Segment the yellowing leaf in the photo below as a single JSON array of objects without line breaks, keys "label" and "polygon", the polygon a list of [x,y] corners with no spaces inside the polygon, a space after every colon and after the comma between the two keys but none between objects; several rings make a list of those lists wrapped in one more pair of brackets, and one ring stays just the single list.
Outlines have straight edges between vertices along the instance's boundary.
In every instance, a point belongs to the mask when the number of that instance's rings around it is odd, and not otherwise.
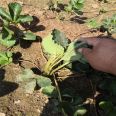
[{"label": "yellowing leaf", "polygon": [[76,51],[76,47],[77,47],[75,44],[75,42],[71,42],[68,47],[67,50],[64,55],[62,59],[64,62],[69,62],[69,63],[77,61],[84,63],[86,62],[86,61],[82,54]]},{"label": "yellowing leaf", "polygon": [[56,56],[60,54],[63,54],[64,52],[64,48],[60,45],[57,44],[57,42],[56,44],[52,38],[53,37],[50,33],[48,36],[44,38],[42,42],[42,46],[43,50],[45,53],[46,54],[49,56],[50,55],[56,55]]}]

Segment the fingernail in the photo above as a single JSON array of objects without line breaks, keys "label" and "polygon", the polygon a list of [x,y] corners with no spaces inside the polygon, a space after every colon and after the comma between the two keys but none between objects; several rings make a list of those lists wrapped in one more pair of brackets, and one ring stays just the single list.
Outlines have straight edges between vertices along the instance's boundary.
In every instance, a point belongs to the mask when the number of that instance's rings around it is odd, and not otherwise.
[{"label": "fingernail", "polygon": [[80,48],[79,47],[78,52],[82,53],[82,48]]}]

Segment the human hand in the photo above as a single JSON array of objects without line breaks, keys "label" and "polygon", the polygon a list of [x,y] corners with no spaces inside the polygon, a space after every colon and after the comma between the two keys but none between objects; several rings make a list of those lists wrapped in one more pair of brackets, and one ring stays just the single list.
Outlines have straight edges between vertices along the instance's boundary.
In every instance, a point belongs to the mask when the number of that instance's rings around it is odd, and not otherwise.
[{"label": "human hand", "polygon": [[84,55],[84,56],[88,61],[93,68],[97,70],[109,73],[114,74],[116,75],[116,40],[103,38],[104,39],[100,38],[102,39],[98,38],[87,38],[89,39],[84,39],[81,41],[85,41],[89,44],[87,45],[91,45],[93,47],[92,49],[88,48],[83,48],[78,50]]}]

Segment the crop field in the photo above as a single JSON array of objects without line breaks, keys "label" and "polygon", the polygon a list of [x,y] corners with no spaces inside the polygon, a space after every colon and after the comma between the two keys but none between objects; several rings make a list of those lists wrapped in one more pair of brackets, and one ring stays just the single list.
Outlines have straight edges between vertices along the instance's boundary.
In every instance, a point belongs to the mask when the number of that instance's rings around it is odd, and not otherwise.
[{"label": "crop field", "polygon": [[[95,70],[90,65],[87,60],[78,50],[83,47],[86,48],[92,48],[87,42],[80,41],[81,38],[106,38],[116,39],[116,0],[26,0],[1,0],[0,3],[0,116],[116,116],[116,77],[113,75]],[[108,53],[107,56],[103,56],[108,58]]]}]

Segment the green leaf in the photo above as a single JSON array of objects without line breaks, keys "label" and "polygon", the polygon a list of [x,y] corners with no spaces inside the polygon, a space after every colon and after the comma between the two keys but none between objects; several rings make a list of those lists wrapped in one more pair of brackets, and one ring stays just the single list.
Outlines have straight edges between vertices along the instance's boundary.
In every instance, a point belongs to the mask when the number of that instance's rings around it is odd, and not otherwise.
[{"label": "green leaf", "polygon": [[0,7],[0,16],[4,19],[8,21],[11,21],[12,19],[10,15],[6,12],[4,8]]},{"label": "green leaf", "polygon": [[94,28],[95,29],[100,28],[101,25],[97,23],[98,22],[94,19],[90,19],[92,20],[87,20],[87,26],[90,28]]},{"label": "green leaf", "polygon": [[24,89],[26,93],[31,93],[29,94],[33,93],[34,89],[35,91],[36,84],[36,80],[32,79],[34,80],[32,80],[24,85]]},{"label": "green leaf", "polygon": [[10,22],[4,19],[2,19],[3,21],[3,25],[7,27],[8,27]]},{"label": "green leaf", "polygon": [[66,38],[65,34],[60,31],[56,29],[55,29],[52,31],[53,39],[56,43],[60,45],[64,48],[66,49],[68,45],[69,41],[68,38]]},{"label": "green leaf", "polygon": [[64,8],[66,12],[71,12],[72,10],[72,5],[70,3],[67,7],[66,5],[65,8]]},{"label": "green leaf", "polygon": [[26,69],[22,71],[22,73],[16,76],[17,80],[16,78],[17,82],[29,81],[28,80],[35,78],[35,75],[31,69]]},{"label": "green leaf", "polygon": [[102,23],[102,27],[104,27],[105,28],[107,32],[111,34],[116,33],[116,14],[115,14],[110,18],[104,19]]},{"label": "green leaf", "polygon": [[32,41],[36,40],[36,35],[34,33],[30,32],[26,32],[24,35],[23,39],[26,40]]},{"label": "green leaf", "polygon": [[108,101],[101,101],[99,104],[100,108],[102,108],[104,110],[109,111],[113,109],[113,105],[112,102]]},{"label": "green leaf", "polygon": [[1,52],[0,55],[0,65],[2,66],[10,64],[12,61],[12,53],[10,52]]},{"label": "green leaf", "polygon": [[46,77],[42,76],[38,76],[36,77],[37,81],[37,83],[42,89],[42,87],[51,86],[51,82],[52,83],[50,79]]},{"label": "green leaf", "polygon": [[70,3],[74,9],[79,10],[81,10],[83,8],[84,4],[84,0],[71,0]]},{"label": "green leaf", "polygon": [[87,110],[85,108],[81,107],[79,107],[74,114],[74,116],[84,116],[87,112]]},{"label": "green leaf", "polygon": [[0,44],[1,44],[5,46],[10,47],[14,45],[16,41],[13,36],[14,32],[8,29],[7,27],[3,27],[2,32],[0,35]]},{"label": "green leaf", "polygon": [[65,54],[64,53],[64,48],[60,45],[57,44],[57,42],[56,44],[52,38],[54,37],[50,34],[48,36],[43,39],[42,44],[43,52],[49,56],[51,55],[55,55],[56,56],[60,54],[61,55]]},{"label": "green leaf", "polygon": [[[76,42],[71,42],[68,47],[67,50],[64,55],[62,59],[64,62],[69,62],[69,63],[73,62],[78,61],[85,64],[86,63],[87,63],[86,59],[84,58],[82,54],[77,51],[77,48],[80,47],[78,46],[82,44],[77,44],[76,46]],[[82,45],[84,45],[83,43]],[[82,47],[82,46],[81,45],[81,47]]]},{"label": "green leaf", "polygon": [[17,23],[21,23],[32,22],[33,21],[33,17],[28,15],[20,15],[17,21]]},{"label": "green leaf", "polygon": [[52,97],[56,94],[56,90],[54,86],[47,86],[42,88],[42,93],[48,96],[48,97]]},{"label": "green leaf", "polygon": [[16,3],[9,3],[8,8],[9,6],[9,11],[13,21],[16,22],[16,21],[19,17],[22,10],[22,6],[18,3],[14,2]]},{"label": "green leaf", "polygon": [[11,40],[9,40],[5,39],[5,40],[1,38],[2,36],[0,34],[0,44],[4,45],[5,46],[10,47],[14,45],[16,41],[16,40],[13,39],[12,36],[9,36]]}]

